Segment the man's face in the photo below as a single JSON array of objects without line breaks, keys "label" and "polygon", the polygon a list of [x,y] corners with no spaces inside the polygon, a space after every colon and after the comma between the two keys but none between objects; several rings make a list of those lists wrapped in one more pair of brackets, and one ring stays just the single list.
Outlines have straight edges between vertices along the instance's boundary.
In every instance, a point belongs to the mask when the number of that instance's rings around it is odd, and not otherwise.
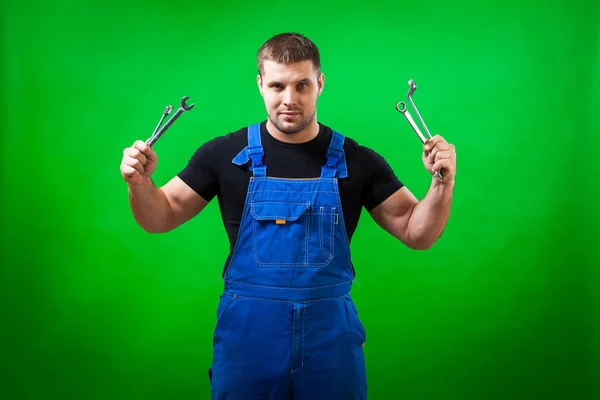
[{"label": "man's face", "polygon": [[269,120],[280,132],[287,134],[293,134],[301,131],[311,124],[315,116],[317,100],[323,89],[324,78],[322,74],[315,71],[312,61],[304,61],[293,64],[280,64],[267,59],[263,63],[262,74],[257,79],[260,92],[263,97]]}]

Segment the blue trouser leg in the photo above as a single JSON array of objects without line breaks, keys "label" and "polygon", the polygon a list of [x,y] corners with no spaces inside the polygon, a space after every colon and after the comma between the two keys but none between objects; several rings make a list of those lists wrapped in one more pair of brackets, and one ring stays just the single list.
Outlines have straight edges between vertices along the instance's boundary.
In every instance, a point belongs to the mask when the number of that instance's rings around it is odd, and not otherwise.
[{"label": "blue trouser leg", "polygon": [[210,372],[211,376],[211,391],[213,400],[290,400],[291,345],[291,327],[293,311],[291,303],[259,300],[224,295],[219,306],[222,311],[215,328],[213,362]]},{"label": "blue trouser leg", "polygon": [[364,329],[357,316],[352,302],[349,297],[307,303],[304,315],[304,323],[303,362],[301,367],[294,372],[292,379],[293,400],[365,400],[367,393],[367,387],[363,349],[362,345],[366,339]]}]

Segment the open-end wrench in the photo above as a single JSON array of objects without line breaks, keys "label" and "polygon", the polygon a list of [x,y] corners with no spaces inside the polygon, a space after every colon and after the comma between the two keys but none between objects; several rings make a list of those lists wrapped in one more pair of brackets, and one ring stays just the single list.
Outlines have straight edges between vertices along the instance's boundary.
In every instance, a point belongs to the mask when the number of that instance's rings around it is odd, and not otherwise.
[{"label": "open-end wrench", "polygon": [[[406,103],[400,100],[396,105],[396,109],[404,115],[411,126],[423,144],[427,143],[427,140],[416,124],[410,113],[407,109]],[[412,95],[417,88],[415,83],[412,79],[408,81],[409,89],[407,94],[407,98],[418,117],[425,131],[430,139],[433,138],[431,134],[412,99]],[[443,179],[440,171],[435,171],[434,174],[439,180]]]},{"label": "open-end wrench", "polygon": [[[182,113],[186,111],[190,111],[194,106],[194,104],[188,105],[186,104],[186,100],[189,99],[189,96],[184,96],[180,102],[180,106],[173,116],[169,119],[165,125],[161,127],[157,132],[156,129],[154,134],[145,142],[151,147],[165,132],[175,121]],[[168,106],[164,113],[166,113],[170,106]],[[167,114],[163,114],[163,118],[164,116]],[[162,118],[159,124],[162,122]]]}]

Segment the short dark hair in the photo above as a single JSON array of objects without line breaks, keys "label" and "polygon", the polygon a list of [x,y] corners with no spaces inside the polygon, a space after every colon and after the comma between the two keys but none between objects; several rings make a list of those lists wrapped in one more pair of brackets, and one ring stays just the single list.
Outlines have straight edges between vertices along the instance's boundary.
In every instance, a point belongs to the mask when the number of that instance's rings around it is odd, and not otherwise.
[{"label": "short dark hair", "polygon": [[274,36],[262,45],[257,55],[258,72],[262,75],[263,61],[268,60],[283,64],[290,64],[303,61],[311,60],[316,71],[319,72],[321,67],[318,47],[311,40],[299,33],[282,33]]}]

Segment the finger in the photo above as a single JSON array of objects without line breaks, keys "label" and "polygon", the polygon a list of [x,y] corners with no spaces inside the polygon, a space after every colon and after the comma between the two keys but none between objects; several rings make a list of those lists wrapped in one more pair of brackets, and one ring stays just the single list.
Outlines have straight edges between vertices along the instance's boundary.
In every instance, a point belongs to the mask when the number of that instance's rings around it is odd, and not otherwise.
[{"label": "finger", "polygon": [[437,161],[437,154],[441,152],[445,153],[446,152],[452,152],[452,149],[448,143],[442,142],[438,142],[432,150],[427,156],[429,162],[431,163],[435,162],[436,159]]},{"label": "finger", "polygon": [[454,171],[455,169],[455,164],[453,159],[451,158],[445,158],[447,159],[442,159],[434,163],[432,167],[432,170],[436,171],[440,171],[442,169]]},{"label": "finger", "polygon": [[148,160],[152,160],[155,161],[156,159],[156,155],[152,148],[144,142],[140,140],[138,140],[134,143],[133,147],[140,151],[141,152],[146,156]]},{"label": "finger", "polygon": [[123,165],[121,168],[122,173],[125,178],[131,178],[136,177],[141,175],[139,171],[136,169],[128,165]]},{"label": "finger", "polygon": [[431,138],[430,141],[426,142],[425,146],[424,147],[424,153],[427,157],[431,157],[435,155],[435,153],[439,147],[440,146],[439,142],[434,142]]},{"label": "finger", "polygon": [[130,152],[129,151],[128,156],[132,158],[139,159],[143,166],[144,164],[144,167],[147,163],[148,159],[141,151],[136,148],[132,148]]},{"label": "finger", "polygon": [[434,158],[432,162],[436,162],[442,159],[448,159],[453,157],[454,153],[451,149],[447,149],[449,150],[440,150],[436,152]]},{"label": "finger", "polygon": [[132,147],[125,148],[123,151],[123,156],[126,157],[130,157],[137,158],[139,154],[142,154],[142,152],[138,149],[137,148],[132,146]]},{"label": "finger", "polygon": [[136,158],[128,157],[126,156],[124,159],[124,164],[137,170],[141,174],[143,174],[145,170],[144,167],[141,162],[140,159]]},{"label": "finger", "polygon": [[432,150],[437,144],[441,142],[445,142],[445,140],[443,137],[439,135],[435,135],[425,143],[424,148],[425,151],[428,152]]}]

